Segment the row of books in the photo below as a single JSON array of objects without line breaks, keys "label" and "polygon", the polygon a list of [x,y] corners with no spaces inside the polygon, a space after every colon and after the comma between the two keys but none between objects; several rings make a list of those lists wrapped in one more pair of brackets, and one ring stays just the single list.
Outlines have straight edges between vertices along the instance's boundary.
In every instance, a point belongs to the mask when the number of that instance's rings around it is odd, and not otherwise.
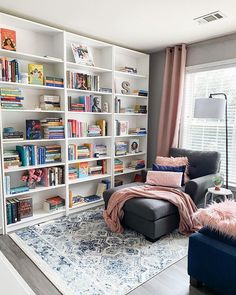
[{"label": "row of books", "polygon": [[68,137],[87,137],[106,136],[107,134],[107,124],[106,120],[98,120],[97,119],[96,124],[90,125],[89,126],[87,122],[81,122],[73,119],[69,119],[68,122],[67,126],[68,130]]},{"label": "row of books", "polygon": [[91,176],[94,175],[105,174],[107,171],[107,165],[106,160],[98,160],[96,166],[89,166],[89,163],[87,162],[82,162],[69,167],[69,179],[72,180],[79,178],[84,178],[89,176],[90,174]]},{"label": "row of books", "polygon": [[1,108],[4,109],[22,109],[23,107],[22,101],[24,100],[24,97],[22,97],[21,90],[17,88],[0,88],[0,92]]},{"label": "row of books", "polygon": [[90,143],[86,143],[82,145],[73,144],[69,144],[68,151],[68,160],[73,160],[89,158],[102,156],[107,155],[107,146],[103,144],[96,144]]},{"label": "row of books", "polygon": [[118,173],[122,173],[124,169],[124,165],[123,161],[122,161],[119,159],[115,159],[114,162],[114,170],[115,174]]},{"label": "row of books", "polygon": [[77,98],[73,98],[70,96],[68,96],[68,109],[69,111],[84,112],[101,112],[101,105],[102,97],[100,96],[91,95],[88,95],[84,96],[80,96]]},{"label": "row of books", "polygon": [[91,75],[69,71],[67,71],[67,87],[72,89],[76,89],[94,91],[99,91],[99,76]]},{"label": "row of books", "polygon": [[46,110],[59,111],[61,110],[60,103],[60,96],[56,95],[44,95],[40,96],[40,107],[42,110]]},{"label": "row of books", "polygon": [[5,57],[1,57],[0,60],[0,81],[13,82],[18,82],[20,81],[20,77],[19,62],[15,59],[10,60],[10,59]]}]

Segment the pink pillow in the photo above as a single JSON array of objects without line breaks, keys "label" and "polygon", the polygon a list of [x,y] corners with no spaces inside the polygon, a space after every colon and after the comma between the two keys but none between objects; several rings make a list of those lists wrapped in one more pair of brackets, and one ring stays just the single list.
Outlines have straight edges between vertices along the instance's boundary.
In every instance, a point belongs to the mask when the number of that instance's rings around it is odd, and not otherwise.
[{"label": "pink pillow", "polygon": [[189,181],[188,172],[188,158],[186,157],[165,157],[157,156],[155,161],[156,163],[157,164],[163,166],[171,166],[173,167],[186,166],[186,168],[184,174],[184,183],[188,182]]},{"label": "pink pillow", "polygon": [[158,185],[168,187],[181,187],[182,177],[182,172],[172,172],[154,171],[148,171],[147,174],[146,184],[154,185]]}]

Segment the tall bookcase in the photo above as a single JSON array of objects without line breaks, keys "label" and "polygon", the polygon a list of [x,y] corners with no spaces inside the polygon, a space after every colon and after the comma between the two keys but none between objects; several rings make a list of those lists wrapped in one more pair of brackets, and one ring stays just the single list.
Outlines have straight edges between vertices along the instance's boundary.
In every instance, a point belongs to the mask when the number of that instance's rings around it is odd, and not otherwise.
[{"label": "tall bookcase", "polygon": [[[11,175],[11,187],[19,185],[22,172],[29,169],[58,166],[64,166],[65,183],[60,185],[47,187],[39,186],[27,192],[11,195],[7,195],[4,191],[1,196],[2,224],[5,233],[27,226],[47,221],[56,217],[97,206],[104,202],[100,200],[69,208],[69,189],[75,194],[90,195],[96,193],[97,183],[104,179],[109,179],[113,188],[115,179],[119,178],[124,182],[131,182],[134,176],[142,170],[134,170],[127,168],[129,162],[133,159],[143,159],[147,162],[146,156],[147,146],[147,135],[129,135],[117,136],[115,130],[115,120],[128,121],[130,128],[141,127],[148,127],[148,114],[134,113],[115,113],[115,100],[119,99],[123,108],[139,104],[148,106],[148,97],[121,93],[121,82],[129,81],[131,90],[138,89],[148,90],[149,68],[149,55],[116,46],[30,21],[5,14],[1,14],[0,27],[16,30],[17,46],[17,52],[0,49],[0,56],[19,60],[21,72],[28,72],[28,63],[35,63],[42,64],[44,68],[44,75],[64,78],[64,88],[0,81],[0,87],[20,88],[25,99],[23,109],[0,109],[1,147],[1,166],[3,189],[4,187],[5,175]],[[15,149],[16,145],[34,144],[39,145],[45,145],[53,143],[61,145],[62,159],[60,163],[4,169],[3,156],[4,150]],[[108,155],[98,158],[106,161],[107,169],[107,174],[91,176],[69,180],[69,167],[80,162],[88,162],[91,166],[99,159],[95,158],[81,159],[68,161],[68,146],[73,143],[80,144],[88,143],[107,144]],[[25,119],[43,119],[47,117],[62,118],[65,125],[65,138],[60,140],[52,139],[47,139],[15,141],[3,141],[2,132],[4,127],[14,127],[18,130],[25,131]],[[93,124],[96,120],[105,119],[108,127],[107,136],[89,137],[68,137],[67,122],[72,119]],[[7,225],[6,214],[6,200],[13,198],[19,198],[29,195],[33,196],[33,216],[23,219],[19,222]],[[90,95],[93,94],[102,96],[102,101],[108,103],[108,112],[77,112],[68,110],[68,96],[75,98],[81,95]],[[111,93],[99,91],[91,91],[67,88],[67,70],[99,76],[100,87],[111,88]],[[95,66],[88,66],[75,63],[71,48],[71,43],[88,45],[92,52]],[[141,149],[139,153],[120,156],[115,156],[115,143],[122,140],[124,141],[138,137]],[[61,100],[61,111],[46,111],[38,108],[40,95],[59,95]],[[43,209],[42,205],[45,199],[58,194],[65,199],[65,209],[46,213]],[[119,158],[124,162],[125,170],[121,173],[114,174],[114,160]],[[119,69],[125,66],[137,68],[137,74],[123,72]]]}]

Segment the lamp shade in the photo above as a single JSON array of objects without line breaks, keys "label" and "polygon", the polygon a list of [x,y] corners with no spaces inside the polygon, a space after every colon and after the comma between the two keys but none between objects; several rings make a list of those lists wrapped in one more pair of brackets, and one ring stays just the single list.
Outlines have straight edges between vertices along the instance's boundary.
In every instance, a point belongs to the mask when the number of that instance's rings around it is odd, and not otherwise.
[{"label": "lamp shade", "polygon": [[223,120],[225,116],[225,112],[226,100],[219,98],[200,98],[195,100],[194,117],[194,118],[211,119]]}]

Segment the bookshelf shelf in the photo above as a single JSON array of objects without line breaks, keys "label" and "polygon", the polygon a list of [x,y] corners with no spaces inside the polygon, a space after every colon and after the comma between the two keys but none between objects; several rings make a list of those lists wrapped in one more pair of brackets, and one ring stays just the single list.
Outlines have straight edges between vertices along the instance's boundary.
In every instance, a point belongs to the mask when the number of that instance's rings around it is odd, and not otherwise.
[{"label": "bookshelf shelf", "polygon": [[[76,195],[92,195],[96,193],[97,185],[102,181],[108,181],[113,189],[117,175],[125,182],[132,181],[133,173],[139,173],[143,169],[134,170],[127,168],[121,173],[114,174],[115,162],[122,161],[124,167],[130,167],[131,161],[142,160],[147,161],[147,134],[129,134],[116,136],[116,120],[129,122],[127,134],[139,127],[148,129],[148,114],[136,113],[115,113],[116,96],[120,101],[118,105],[127,111],[131,109],[137,110],[136,105],[145,106],[148,111],[148,96],[140,96],[135,94],[142,89],[148,92],[149,76],[149,55],[100,41],[6,14],[0,13],[0,25],[4,28],[12,28],[16,31],[17,45],[17,51],[8,51],[0,48],[0,56],[18,60],[20,73],[28,73],[28,63],[42,64],[44,76],[64,79],[64,87],[60,87],[22,83],[0,81],[0,88],[19,89],[22,93],[24,100],[20,100],[23,108],[16,108],[20,105],[10,106],[6,99],[0,110],[0,134],[1,168],[0,172],[2,176],[1,187],[3,193],[0,197],[0,229],[2,224],[5,233],[31,225],[47,221],[56,217],[91,208],[104,204],[103,200],[85,203],[69,209],[70,199],[69,191]],[[4,169],[4,151],[16,150],[16,145],[34,145],[39,147],[49,145],[61,145],[61,162],[30,166],[26,166]],[[19,186],[20,175],[29,169],[52,167],[63,166],[65,184],[47,187],[39,186],[26,192],[19,193],[12,195],[6,194],[4,188],[10,183],[12,188]],[[26,120],[42,120],[49,118],[63,118],[65,138],[29,140],[26,139]],[[7,217],[6,202],[16,198],[20,199],[31,195],[33,204],[33,216],[16,223],[7,225]],[[91,175],[83,178],[69,179],[69,173],[75,169],[83,169],[82,162],[88,162],[87,166],[96,165],[98,160],[104,161],[103,170],[105,174]],[[89,147],[91,154],[96,145],[100,146],[106,146],[106,156],[94,157],[82,159],[68,160],[68,148],[72,153],[83,150],[82,146]],[[76,63],[71,47],[72,43],[87,46],[92,56],[94,66]],[[82,76],[88,89],[96,89],[102,91],[94,91],[69,88],[71,84],[67,80],[67,70],[88,75]],[[65,199],[65,209],[48,213],[42,209],[44,200],[53,196],[59,196]],[[129,145],[132,140],[139,142],[139,153],[115,156],[115,143],[124,142]],[[3,139],[3,130],[7,127],[11,127],[15,130],[23,132],[24,139]],[[43,104],[51,104],[58,108],[58,98],[52,98],[47,103],[39,97],[44,96],[60,96],[60,110],[48,110],[48,105],[43,110]],[[97,136],[69,137],[73,134],[99,134],[98,128],[91,125],[101,125],[102,133],[108,136]],[[130,81],[130,94],[122,94],[122,81]],[[110,112],[78,112],[72,110],[94,110],[91,105]],[[137,74],[120,71],[123,67],[136,68]],[[89,126],[97,131],[93,133],[88,133],[81,129]],[[10,161],[19,161],[17,153],[15,158],[8,160],[12,166],[16,164]],[[98,102],[92,99],[93,95],[98,97]],[[70,129],[75,128],[76,132],[71,133]],[[67,108],[70,103],[72,111]],[[54,177],[58,174],[56,168]],[[97,76],[99,77],[93,78],[88,76]],[[55,169],[50,169],[51,173]]]},{"label": "bookshelf shelf", "polygon": [[30,169],[40,169],[50,167],[63,166],[66,164],[63,162],[59,162],[57,163],[51,163],[38,165],[26,166],[21,166],[16,168],[12,168],[6,169],[3,171],[6,173],[11,173],[19,171],[22,171]]},{"label": "bookshelf shelf", "polygon": [[86,182],[90,181],[103,179],[105,178],[109,178],[112,176],[109,174],[102,174],[98,175],[95,175],[82,178],[75,179],[73,180],[69,180],[69,185],[71,185],[79,183]]},{"label": "bookshelf shelf", "polygon": [[5,50],[4,49],[0,49],[0,55],[5,56],[3,57],[17,58],[17,59],[30,61],[31,60],[35,62],[48,63],[55,63],[55,64],[59,63],[63,63],[63,60],[61,59],[51,57],[47,57],[30,54],[22,52]]},{"label": "bookshelf shelf", "polygon": [[25,192],[9,195],[5,195],[5,198],[14,198],[20,196],[26,195],[33,194],[37,193],[57,189],[66,187],[65,186],[65,184],[61,184],[61,185],[45,187],[46,186],[38,186],[34,189],[30,189],[30,190]]}]

